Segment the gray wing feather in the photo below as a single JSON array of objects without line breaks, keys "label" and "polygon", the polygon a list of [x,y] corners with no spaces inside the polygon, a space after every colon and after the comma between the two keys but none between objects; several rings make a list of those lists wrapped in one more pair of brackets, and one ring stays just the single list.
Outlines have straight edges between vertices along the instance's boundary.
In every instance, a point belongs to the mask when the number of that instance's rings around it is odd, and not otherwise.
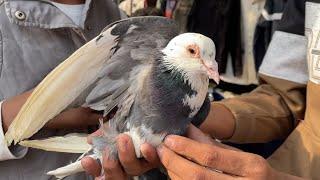
[{"label": "gray wing feather", "polygon": [[104,114],[108,113],[116,106],[122,109],[116,114],[117,119],[122,119],[128,115],[137,92],[133,91],[136,85],[132,81],[137,78],[137,73],[134,71],[139,71],[145,67],[152,66],[155,59],[155,54],[160,52],[167,44],[170,40],[178,34],[178,28],[171,20],[161,17],[140,17],[136,18],[131,18],[113,23],[105,28],[107,29],[112,27],[111,35],[118,36],[115,45],[112,49],[113,53],[106,62],[99,74],[99,78],[96,82],[96,86],[92,90],[87,97],[85,105],[93,109],[100,110],[104,109]]}]

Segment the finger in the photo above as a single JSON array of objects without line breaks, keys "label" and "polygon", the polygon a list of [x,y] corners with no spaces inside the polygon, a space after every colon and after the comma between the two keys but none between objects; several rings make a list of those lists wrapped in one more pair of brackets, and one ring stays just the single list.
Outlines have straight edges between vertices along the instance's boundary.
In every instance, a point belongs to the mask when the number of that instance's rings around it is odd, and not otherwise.
[{"label": "finger", "polygon": [[188,137],[196,141],[203,143],[211,144],[215,141],[213,139],[205,134],[199,129],[195,127],[195,126],[191,124],[188,128],[187,131],[187,135],[186,133],[187,137]]},{"label": "finger", "polygon": [[190,159],[195,162],[201,165],[219,170],[233,175],[242,176],[251,175],[251,169],[255,167],[256,163],[261,164],[264,159],[259,156],[243,152],[226,149],[213,145],[206,144],[200,143],[190,139],[181,136],[169,135],[165,140],[165,145],[175,152]]},{"label": "finger", "polygon": [[187,137],[196,141],[207,144],[213,144],[220,147],[227,149],[229,149],[237,151],[242,151],[238,149],[224,144],[218,142],[209,136],[205,134],[199,129],[193,125],[192,124],[188,127],[187,132]]},{"label": "finger", "polygon": [[146,143],[145,143],[143,144],[142,144],[140,149],[143,156],[148,163],[153,167],[158,167],[160,164],[160,160],[157,153],[156,149],[151,145]]},{"label": "finger", "polygon": [[103,135],[103,130],[102,129],[98,129],[98,130],[94,132],[87,137],[87,142],[90,144],[92,144],[92,139],[93,137],[97,137]]},{"label": "finger", "polygon": [[81,159],[81,164],[84,169],[86,172],[86,173],[95,177],[98,177],[99,176],[101,171],[101,167],[99,163],[94,159],[90,157],[85,157]]},{"label": "finger", "polygon": [[122,180],[126,179],[126,175],[124,171],[123,171],[119,162],[119,161],[112,158],[109,158],[109,155],[107,151],[103,154],[105,154],[103,157],[103,167],[105,175],[105,179],[111,180],[115,179],[118,180]]},{"label": "finger", "polygon": [[104,176],[98,176],[100,177],[95,177],[95,179],[93,180],[106,180]]},{"label": "finger", "polygon": [[171,180],[183,180],[181,178],[171,171],[167,171],[169,176]]},{"label": "finger", "polygon": [[164,146],[160,146],[162,147],[157,148],[158,153],[161,161],[167,170],[176,175],[175,177],[177,177],[181,179],[212,179],[213,177],[221,179],[231,179],[231,177],[227,175],[215,172],[208,169],[192,162],[178,155],[166,147]]},{"label": "finger", "polygon": [[137,159],[133,143],[131,139],[128,135],[122,134],[118,136],[117,141],[118,153],[119,159],[123,168],[124,168],[125,172],[131,175],[139,175],[149,170],[148,164],[145,160],[141,160]]}]

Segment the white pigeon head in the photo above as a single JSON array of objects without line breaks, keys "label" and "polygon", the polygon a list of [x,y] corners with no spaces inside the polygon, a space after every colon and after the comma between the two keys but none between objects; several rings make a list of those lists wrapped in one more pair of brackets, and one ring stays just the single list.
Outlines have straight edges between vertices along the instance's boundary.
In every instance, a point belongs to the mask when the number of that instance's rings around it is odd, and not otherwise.
[{"label": "white pigeon head", "polygon": [[218,65],[215,59],[216,50],[214,42],[209,38],[203,35],[196,33],[185,33],[177,36],[171,40],[168,44],[162,51],[165,55],[164,61],[166,65],[173,69],[183,72],[187,77],[196,76],[204,76],[208,77],[213,80],[218,84],[220,79],[218,71]]}]

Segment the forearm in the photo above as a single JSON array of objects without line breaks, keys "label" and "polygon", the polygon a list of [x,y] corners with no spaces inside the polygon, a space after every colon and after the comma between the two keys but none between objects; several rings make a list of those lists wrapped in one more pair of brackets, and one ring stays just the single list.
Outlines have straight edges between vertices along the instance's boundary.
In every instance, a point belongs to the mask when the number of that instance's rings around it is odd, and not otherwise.
[{"label": "forearm", "polygon": [[208,115],[206,120],[201,124],[200,129],[204,132],[205,132],[218,139],[227,139],[231,138],[234,133],[235,129],[235,118],[231,111],[225,106],[221,104],[216,103],[212,103],[210,109],[210,111]]},{"label": "forearm", "polygon": [[[20,146],[19,145],[13,146],[9,149],[9,148],[6,142],[3,129],[0,129],[0,161],[8,160],[13,159],[17,159],[21,158],[25,156],[28,150],[28,148]],[[2,110],[2,102],[0,102],[0,127],[3,126],[1,114],[2,114],[1,108]]]},{"label": "forearm", "polygon": [[4,133],[6,132],[9,126],[16,116],[23,105],[26,101],[29,96],[32,92],[32,90],[31,90],[24,93],[13,97],[4,101],[2,105],[2,127],[4,131]]},{"label": "forearm", "polygon": [[245,143],[266,142],[287,137],[287,135],[291,132],[298,122],[299,119],[303,118],[305,106],[305,99],[304,95],[305,91],[305,85],[295,83],[284,80],[274,78],[270,78],[263,76],[263,78],[266,82],[250,93],[230,99],[219,102],[213,103],[209,115],[201,127],[203,131],[219,139],[225,139],[239,143]]}]

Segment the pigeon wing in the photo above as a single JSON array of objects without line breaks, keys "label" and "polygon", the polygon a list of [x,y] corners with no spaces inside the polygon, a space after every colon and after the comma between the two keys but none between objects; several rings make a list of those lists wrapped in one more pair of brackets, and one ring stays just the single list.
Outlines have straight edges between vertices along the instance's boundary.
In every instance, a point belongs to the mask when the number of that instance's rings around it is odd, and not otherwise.
[{"label": "pigeon wing", "polygon": [[120,21],[110,25],[113,29],[111,34],[118,36],[117,42],[112,49],[112,54],[109,60],[105,64],[99,75],[98,79],[95,86],[87,96],[85,105],[96,110],[104,110],[105,115],[109,113],[115,107],[121,108],[121,116],[122,118],[128,115],[131,106],[137,93],[144,85],[145,79],[149,74],[152,69],[155,59],[162,49],[167,45],[170,40],[178,34],[178,29],[175,23],[168,19],[161,17],[139,17],[137,18],[132,18]]},{"label": "pigeon wing", "polygon": [[[163,48],[177,33],[177,29],[173,22],[164,18],[158,17],[141,17],[137,18],[132,18],[116,22],[108,26],[102,33],[79,49],[47,75],[45,79],[38,85],[21,109],[9,128],[5,136],[8,144],[19,142],[30,137],[38,131],[51,119],[76,102],[78,104],[83,104],[98,110],[102,109],[107,112],[114,107],[129,100],[132,104],[134,97],[134,93],[128,93],[128,88],[133,88],[131,80],[134,80],[141,68],[146,68],[151,66],[152,62],[153,48]],[[131,108],[126,106],[127,111]]]}]

